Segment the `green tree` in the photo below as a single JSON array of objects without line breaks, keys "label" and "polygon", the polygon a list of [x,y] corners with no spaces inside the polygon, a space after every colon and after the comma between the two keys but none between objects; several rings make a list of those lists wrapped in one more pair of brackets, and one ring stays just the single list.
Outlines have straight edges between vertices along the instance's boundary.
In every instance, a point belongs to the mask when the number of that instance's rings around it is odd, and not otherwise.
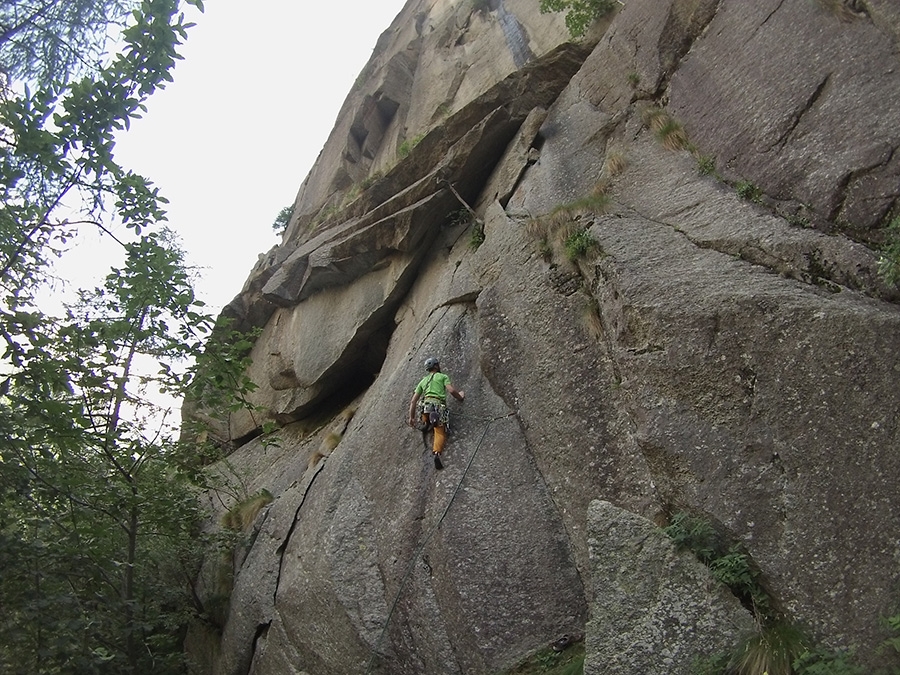
[{"label": "green tree", "polygon": [[67,81],[71,75],[80,74],[96,69],[102,59],[110,37],[110,27],[123,27],[130,12],[140,4],[138,0],[0,0],[0,63],[7,78],[14,81],[29,81],[43,86],[54,82]]},{"label": "green tree", "polygon": [[[164,200],[148,180],[120,166],[114,159],[115,134],[124,129],[145,110],[145,100],[172,78],[169,72],[178,58],[177,49],[186,36],[187,27],[178,0],[144,0],[120,35],[121,50],[106,64],[69,83],[66,74],[56,74],[48,84],[23,82],[21,94],[7,88],[0,103],[0,278],[6,290],[19,291],[32,285],[53,257],[59,254],[84,225],[104,229],[110,221],[109,209],[115,211],[116,219],[137,232],[164,217]],[[184,0],[188,4],[200,6],[200,0]]]},{"label": "green tree", "polygon": [[277,234],[283,233],[287,227],[293,214],[293,205],[289,205],[282,208],[277,215],[272,225],[273,231]]},{"label": "green tree", "polygon": [[0,527],[4,573],[0,579],[0,664],[4,672],[54,673],[59,672],[162,673],[181,672],[179,629],[191,610],[190,580],[196,565],[198,505],[188,477],[179,464],[176,445],[161,430],[164,421],[146,395],[158,389],[180,391],[184,382],[173,375],[172,363],[197,355],[212,321],[199,313],[183,258],[167,231],[126,244],[127,257],[123,268],[111,271],[101,288],[82,294],[62,319],[52,319],[37,312],[17,312],[15,318],[22,330],[4,335],[10,370],[4,381],[0,417]]},{"label": "green tree", "polygon": [[[164,217],[164,200],[149,181],[117,164],[114,154],[114,137],[140,115],[150,94],[168,82],[188,27],[180,8],[187,4],[203,9],[200,0],[91,1],[87,0],[0,0],[0,61],[7,78],[0,90],[0,518],[0,673],[183,673],[180,634],[189,614],[201,611],[191,593],[191,579],[202,547],[196,539],[199,514],[191,480],[198,478],[197,459],[166,434],[164,417],[148,398],[158,390],[179,397],[198,371],[187,362],[198,357],[212,322],[194,296],[183,256],[171,233],[154,229]],[[40,310],[35,294],[51,270],[51,264],[87,226],[109,233],[124,223],[127,236],[119,236],[126,260],[94,291],[82,294],[59,317]],[[115,55],[104,56],[105,38],[121,24]],[[206,367],[210,378],[224,380],[214,367]],[[215,365],[215,354],[206,350],[204,358]]]},{"label": "green tree", "polygon": [[618,0],[540,0],[540,13],[559,12],[566,12],[565,23],[572,37],[582,37],[589,26],[597,19],[610,13],[616,6]]}]

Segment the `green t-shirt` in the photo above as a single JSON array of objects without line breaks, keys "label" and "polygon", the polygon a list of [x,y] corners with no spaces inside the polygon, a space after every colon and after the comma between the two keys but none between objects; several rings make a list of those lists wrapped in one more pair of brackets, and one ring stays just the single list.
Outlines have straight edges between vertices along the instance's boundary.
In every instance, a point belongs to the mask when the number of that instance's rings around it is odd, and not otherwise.
[{"label": "green t-shirt", "polygon": [[442,401],[446,401],[446,386],[451,383],[449,375],[439,372],[434,373],[430,373],[421,380],[416,387],[415,392],[424,398],[436,398]]}]

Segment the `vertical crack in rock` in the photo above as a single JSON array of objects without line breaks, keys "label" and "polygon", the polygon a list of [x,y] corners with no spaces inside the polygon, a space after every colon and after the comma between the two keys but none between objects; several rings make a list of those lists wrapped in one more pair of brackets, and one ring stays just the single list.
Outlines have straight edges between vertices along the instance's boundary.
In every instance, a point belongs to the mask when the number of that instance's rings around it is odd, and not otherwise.
[{"label": "vertical crack in rock", "polygon": [[[669,7],[664,26],[660,34],[657,46],[662,70],[654,89],[650,96],[654,98],[663,98],[672,77],[678,69],[680,64],[700,37],[705,34],[715,18],[722,4],[722,0],[700,0],[691,4],[690,10],[684,8],[684,3],[672,2]],[[629,36],[629,41],[634,44],[633,50],[637,51],[643,35],[637,30]]]},{"label": "vertical crack in rock", "polygon": [[251,675],[254,669],[254,661],[259,642],[265,639],[273,621],[269,621],[258,625],[255,634],[253,638],[250,653],[250,657],[247,671],[247,675]]},{"label": "vertical crack in rock", "polygon": [[822,96],[831,78],[831,73],[828,73],[817,86],[795,115],[792,122],[784,132],[772,145],[769,149],[778,151],[782,150],[795,130],[806,114],[812,110]]},{"label": "vertical crack in rock", "polygon": [[760,24],[757,30],[761,29],[781,8],[784,4],[784,0],[781,0],[777,6],[772,10]]},{"label": "vertical crack in rock", "polygon": [[310,478],[303,492],[303,497],[297,507],[290,527],[283,541],[276,550],[276,554],[279,556],[278,563],[278,568],[276,575],[275,587],[273,593],[273,606],[277,606],[277,598],[284,561],[284,556],[292,536],[296,528],[301,510],[316,478],[323,468],[326,462],[320,462],[315,469],[313,474]]}]

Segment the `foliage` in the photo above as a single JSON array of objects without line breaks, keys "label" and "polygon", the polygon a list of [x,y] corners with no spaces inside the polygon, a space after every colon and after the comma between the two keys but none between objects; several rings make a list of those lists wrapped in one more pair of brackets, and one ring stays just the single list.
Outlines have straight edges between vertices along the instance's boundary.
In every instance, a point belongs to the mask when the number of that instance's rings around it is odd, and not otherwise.
[{"label": "foliage", "polygon": [[602,181],[597,183],[587,195],[574,201],[555,207],[550,213],[543,216],[529,219],[526,227],[528,235],[537,242],[538,253],[548,262],[552,259],[555,245],[561,244],[569,260],[573,260],[600,249],[599,243],[589,232],[587,228],[578,226],[575,222],[579,215],[602,213],[608,207],[610,200],[606,183]]},{"label": "foliage", "polygon": [[682,126],[663,109],[655,106],[649,106],[642,111],[642,121],[648,126],[665,148],[673,151],[691,148],[687,135]]},{"label": "foliage", "polygon": [[770,675],[793,675],[792,665],[797,658],[806,651],[806,638],[794,626],[786,622],[775,622],[764,627],[757,633],[746,640],[737,650],[729,663],[729,672],[735,675],[759,675],[763,673]]},{"label": "foliage", "polygon": [[[853,663],[852,653],[842,652],[828,653],[812,647],[805,635],[778,612],[759,579],[759,573],[748,556],[739,545],[732,545],[726,549],[724,540],[706,520],[683,512],[675,515],[663,530],[675,543],[677,547],[691,550],[701,562],[707,565],[716,579],[725,584],[754,614],[758,622],[758,630],[743,641],[730,656],[719,654],[695,659],[692,670],[693,675],[819,675],[861,675],[867,671]],[[900,614],[895,623],[900,631]]]},{"label": "foliage", "polygon": [[794,660],[792,665],[795,675],[868,675],[870,671],[866,668],[860,666],[853,662],[853,653],[844,651],[832,652],[827,652],[820,649],[808,649],[799,654]]},{"label": "foliage", "polygon": [[360,184],[360,189],[364,191],[373,185],[377,182],[385,175],[381,171],[377,171],[372,174],[366,177]]},{"label": "foliage", "polygon": [[678,549],[689,549],[702,562],[708,565],[713,559],[719,546],[718,537],[710,522],[685,512],[679,512],[673,516],[669,525],[663,528],[663,532],[672,539]]},{"label": "foliage", "polygon": [[741,550],[740,545],[733,545],[728,552],[712,559],[709,563],[710,570],[716,579],[730,588],[733,593],[746,604],[750,605],[756,615],[765,619],[771,616],[771,602],[769,596],[763,589],[759,580],[759,571],[752,565],[749,556]]},{"label": "foliage", "polygon": [[469,240],[469,248],[474,251],[478,249],[485,240],[484,225],[477,219],[473,221],[473,223]]},{"label": "foliage", "polygon": [[[186,364],[199,356],[213,323],[193,294],[192,279],[173,234],[154,228],[164,216],[164,200],[148,180],[118,165],[113,154],[115,137],[144,111],[146,98],[167,83],[189,26],[180,11],[185,4],[202,8],[200,0],[49,0],[0,2],[0,16],[7,30],[0,38],[0,57],[11,78],[0,95],[0,433],[0,671],[44,673],[183,673],[181,641],[188,616],[200,610],[189,587],[204,549],[194,480],[201,476],[196,456],[172,438],[167,411],[153,400],[159,392],[179,397],[197,373]],[[82,292],[55,316],[40,309],[36,297],[53,261],[86,226],[109,234],[120,225],[126,226],[117,239],[125,256],[94,291]],[[109,58],[102,54],[108,35],[116,37],[121,49]],[[211,369],[209,378],[228,379],[220,370]]]},{"label": "foliage", "polygon": [[741,180],[736,185],[736,191],[738,196],[742,199],[756,203],[760,202],[763,194],[762,189],[751,182],[746,180]]},{"label": "foliage", "polygon": [[520,663],[514,668],[506,673],[506,675],[582,675],[584,667],[585,648],[583,639],[573,643],[562,651],[554,651],[552,647],[547,647],[535,653]]},{"label": "foliage", "polygon": [[657,137],[662,143],[665,148],[673,151],[688,148],[689,144],[686,133],[680,123],[673,119],[667,118],[663,124],[655,131]]},{"label": "foliage", "polygon": [[282,208],[277,215],[272,225],[273,231],[277,234],[283,234],[290,222],[293,212],[293,205],[289,205]]},{"label": "foliage", "polygon": [[615,151],[608,154],[605,161],[604,166],[606,173],[610,176],[615,176],[624,172],[628,165],[628,161],[626,157],[622,152]]},{"label": "foliage", "polygon": [[887,228],[887,243],[882,250],[878,265],[878,271],[883,280],[888,283],[900,283],[900,215],[891,220]]},{"label": "foliage", "polygon": [[267,490],[263,489],[258,493],[236,504],[230,509],[226,513],[223,517],[222,524],[227,528],[238,532],[247,530],[255,520],[260,511],[274,500],[273,495]]},{"label": "foliage", "polygon": [[550,241],[550,225],[547,219],[539,218],[531,218],[527,221],[526,228],[526,232],[532,239],[536,241],[537,251],[541,258],[547,262],[551,261],[553,252]]},{"label": "foliage", "polygon": [[20,309],[4,313],[4,358],[9,366],[0,403],[0,493],[5,560],[0,592],[5,610],[0,620],[0,663],[29,664],[28,672],[180,672],[180,630],[191,608],[185,590],[202,548],[195,539],[200,515],[188,475],[175,461],[176,443],[164,437],[155,405],[146,398],[152,390],[178,391],[182,383],[170,364],[199,350],[209,319],[199,313],[181,253],[166,231],[126,244],[125,266],[112,270],[98,289],[83,293],[62,319]]},{"label": "foliage", "polygon": [[398,149],[398,155],[402,158],[407,157],[415,146],[424,138],[425,134],[421,134],[409,139],[407,139],[402,142]]},{"label": "foliage", "polygon": [[109,26],[122,27],[131,10],[140,5],[138,0],[3,0],[0,4],[0,26],[4,27],[0,39],[0,59],[6,77],[14,81],[28,81],[44,86],[56,82],[67,82],[70,76],[90,69],[103,55],[109,35]]},{"label": "foliage", "polygon": [[586,227],[583,229],[577,229],[567,236],[564,241],[564,245],[567,257],[570,261],[574,261],[587,255],[592,251],[599,247],[599,243]]},{"label": "foliage", "polygon": [[[59,255],[81,225],[90,225],[104,230],[103,214],[111,203],[119,220],[137,233],[164,217],[163,199],[148,180],[117,165],[113,153],[115,132],[129,127],[130,120],[141,115],[146,98],[172,78],[169,72],[178,57],[177,50],[188,30],[176,0],[144,0],[139,11],[132,15],[132,23],[121,32],[122,50],[104,67],[70,83],[62,77],[33,91],[26,82],[20,95],[6,89],[0,103],[0,127],[3,141],[0,157],[0,277],[6,289],[25,289],[54,256]],[[77,200],[84,207],[75,218],[69,210]],[[189,4],[199,5],[201,0],[184,0]]]},{"label": "foliage", "polygon": [[574,38],[583,36],[591,24],[596,20],[608,14],[614,10],[617,4],[616,0],[540,0],[540,13],[559,12],[566,12],[565,22],[570,34]]},{"label": "foliage", "polygon": [[701,175],[706,176],[715,175],[716,169],[715,158],[707,155],[700,155],[697,157],[698,173]]},{"label": "foliage", "polygon": [[722,675],[727,672],[728,665],[730,658],[728,654],[716,654],[711,656],[701,657],[696,657],[693,662],[690,671],[691,675]]},{"label": "foliage", "polygon": [[606,183],[600,182],[585,196],[566,204],[560,205],[553,209],[550,215],[551,221],[569,220],[580,214],[591,213],[602,213],[608,208],[610,201]]},{"label": "foliage", "polygon": [[684,512],[674,515],[670,524],[662,530],[674,541],[678,548],[690,550],[700,561],[706,565],[717,580],[729,587],[732,593],[766,625],[776,618],[771,599],[763,587],[759,578],[759,572],[748,555],[739,544],[726,545],[724,538],[719,535],[708,521]]}]

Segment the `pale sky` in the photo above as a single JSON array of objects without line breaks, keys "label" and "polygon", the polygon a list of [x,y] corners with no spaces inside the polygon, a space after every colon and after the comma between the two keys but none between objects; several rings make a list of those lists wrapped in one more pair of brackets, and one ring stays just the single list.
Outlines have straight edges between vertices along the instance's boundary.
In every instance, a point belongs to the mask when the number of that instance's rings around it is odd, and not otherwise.
[{"label": "pale sky", "polygon": [[121,164],[150,178],[168,199],[169,224],[181,237],[191,264],[202,268],[199,295],[215,313],[239,292],[258,256],[278,241],[271,226],[281,207],[290,205],[333,127],[337,113],[378,40],[405,4],[405,0],[344,0],[340,2],[313,2],[306,0],[207,0],[204,14],[198,14],[174,73],[175,81],[149,99],[147,115],[117,140],[116,155]]}]

